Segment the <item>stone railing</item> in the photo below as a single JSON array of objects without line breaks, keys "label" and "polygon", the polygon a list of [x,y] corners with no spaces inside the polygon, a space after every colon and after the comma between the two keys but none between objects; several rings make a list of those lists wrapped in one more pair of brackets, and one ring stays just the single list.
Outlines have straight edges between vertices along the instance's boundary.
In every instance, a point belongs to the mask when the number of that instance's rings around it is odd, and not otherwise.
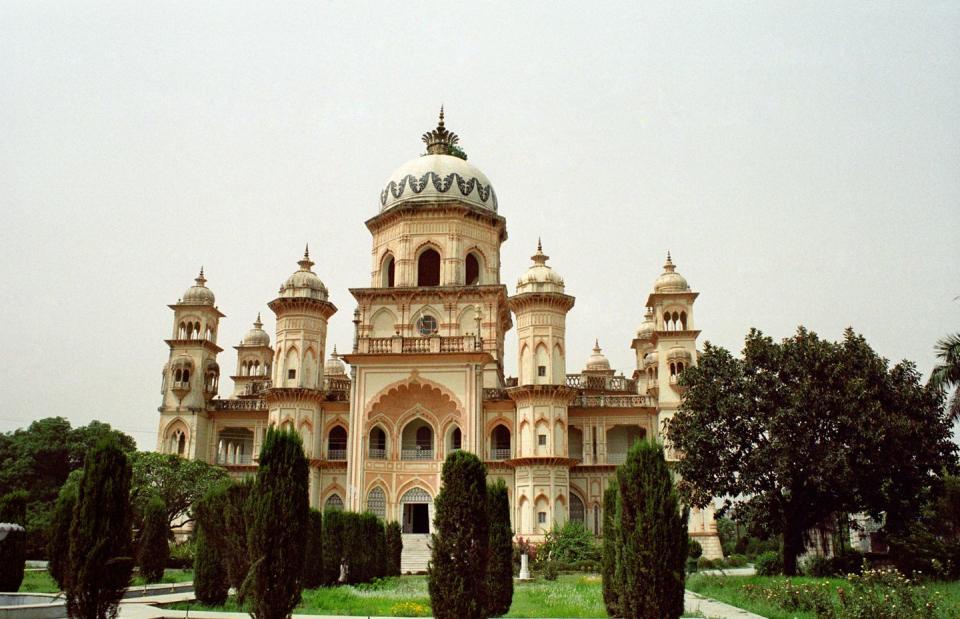
[{"label": "stone railing", "polygon": [[496,448],[490,450],[490,459],[495,461],[506,460],[511,458],[511,448]]},{"label": "stone railing", "polygon": [[472,335],[465,336],[442,336],[408,337],[398,336],[382,338],[366,337],[359,338],[357,345],[357,352],[361,354],[399,354],[450,353],[473,352],[481,350],[479,339]]},{"label": "stone railing", "polygon": [[495,388],[483,388],[483,400],[504,400],[508,398],[507,393],[505,389]]},{"label": "stone railing", "polygon": [[368,451],[368,458],[374,460],[382,460],[386,459],[386,449],[370,448]]},{"label": "stone railing", "polygon": [[606,456],[606,462],[609,464],[615,464],[617,465],[622,464],[626,461],[627,453],[608,453]]},{"label": "stone railing", "polygon": [[222,454],[217,457],[216,463],[220,465],[249,465],[254,464],[252,455],[246,454],[238,456],[229,456]]},{"label": "stone railing", "polygon": [[404,448],[401,451],[401,460],[434,460],[434,449]]},{"label": "stone railing", "polygon": [[268,411],[265,401],[258,399],[216,399],[212,401],[214,405],[214,409],[218,411]]},{"label": "stone railing", "polygon": [[345,449],[328,449],[327,456],[328,461],[346,461],[347,450]]},{"label": "stone railing", "polygon": [[586,408],[609,407],[654,407],[655,403],[653,398],[649,396],[633,395],[582,395],[574,398],[571,406]]},{"label": "stone railing", "polygon": [[568,374],[566,377],[566,386],[576,389],[599,391],[608,391],[632,393],[637,393],[637,380],[629,379],[623,376],[601,376],[582,374]]}]

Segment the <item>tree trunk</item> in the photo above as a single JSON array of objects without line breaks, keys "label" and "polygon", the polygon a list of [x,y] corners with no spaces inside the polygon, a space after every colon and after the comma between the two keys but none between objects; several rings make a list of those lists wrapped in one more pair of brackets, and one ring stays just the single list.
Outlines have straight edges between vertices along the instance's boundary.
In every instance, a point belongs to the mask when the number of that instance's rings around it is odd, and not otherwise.
[{"label": "tree trunk", "polygon": [[784,574],[788,576],[797,576],[797,556],[803,552],[803,533],[802,529],[788,519],[786,526],[783,533],[783,560]]}]

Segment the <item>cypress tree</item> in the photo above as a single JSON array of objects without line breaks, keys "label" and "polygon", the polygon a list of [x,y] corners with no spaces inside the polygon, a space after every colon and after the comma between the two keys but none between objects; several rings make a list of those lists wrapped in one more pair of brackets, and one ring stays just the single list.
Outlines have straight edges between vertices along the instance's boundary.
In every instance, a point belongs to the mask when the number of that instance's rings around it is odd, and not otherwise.
[{"label": "cypress tree", "polygon": [[78,484],[68,482],[60,490],[54,509],[49,532],[48,557],[48,570],[62,591],[66,588],[69,565],[70,531],[73,514],[77,500]]},{"label": "cypress tree", "polygon": [[141,575],[147,583],[156,583],[162,579],[166,563],[169,557],[168,533],[169,533],[165,501],[159,496],[154,496],[148,501],[144,514],[144,523],[139,542],[138,557],[138,563]]},{"label": "cypress tree", "polygon": [[602,571],[603,597],[608,616],[616,617],[620,615],[617,585],[615,580],[618,540],[618,530],[616,524],[617,500],[618,493],[616,479],[610,479],[603,497],[603,518],[602,533],[603,537],[602,560]]},{"label": "cypress tree", "polygon": [[24,576],[26,557],[26,504],[28,493],[22,490],[17,490],[0,497],[0,522],[20,525],[24,530],[9,531],[5,539],[0,542],[0,591],[11,592],[18,591]]},{"label": "cypress tree", "polygon": [[512,603],[513,589],[513,575],[512,570],[513,548],[512,541],[513,533],[510,527],[510,514],[508,490],[504,482],[501,478],[494,484],[489,485],[487,491],[487,511],[489,530],[489,554],[487,569],[487,614],[491,617],[498,617],[507,613]]},{"label": "cypress tree", "polygon": [[442,487],[435,500],[435,531],[433,535],[432,557],[428,573],[428,587],[434,616],[438,619],[483,619],[486,614],[486,578],[488,555],[488,540],[486,469],[476,455],[465,451],[456,451],[448,455],[442,470]]},{"label": "cypress tree", "polygon": [[306,589],[317,588],[322,582],[323,575],[322,528],[322,513],[315,509],[310,509],[305,551],[303,585]]},{"label": "cypress tree", "polygon": [[84,468],[70,527],[66,596],[68,614],[76,619],[99,619],[116,616],[119,601],[130,581],[133,565],[131,554],[131,508],[129,500],[131,467],[126,455],[113,436],[104,436],[85,457]]},{"label": "cypress tree", "polygon": [[402,539],[402,530],[400,525],[397,521],[392,521],[386,525],[385,539],[387,562],[387,576],[399,576],[401,573]]},{"label": "cypress tree", "polygon": [[256,619],[285,619],[301,600],[304,557],[304,542],[307,532],[308,508],[308,465],[304,456],[301,438],[294,432],[280,431],[270,428],[267,433],[260,455],[257,477],[250,499],[251,518],[248,534],[248,546],[251,557],[251,565],[248,577],[252,605],[251,612]]},{"label": "cypress tree", "polygon": [[685,507],[682,512],[670,472],[664,458],[662,445],[648,441],[639,441],[630,449],[626,461],[617,471],[618,493],[617,525],[619,529],[616,578],[621,616],[627,619],[651,619],[678,618],[683,614],[685,567],[688,541],[687,528],[688,511]]},{"label": "cypress tree", "polygon": [[226,487],[220,486],[211,489],[192,507],[195,520],[194,538],[196,545],[196,553],[194,563],[194,587],[197,600],[209,606],[222,606],[228,597],[230,583],[227,576],[224,546],[224,524],[222,516],[226,500]]},{"label": "cypress tree", "polygon": [[340,576],[340,568],[343,557],[344,541],[344,528],[345,512],[337,510],[326,510],[323,516],[323,540],[322,544],[323,556],[323,585],[330,586],[337,584]]},{"label": "cypress tree", "polygon": [[386,576],[387,559],[386,554],[385,531],[382,521],[375,514],[365,513],[366,524],[365,528],[368,533],[370,560],[370,580],[378,578],[382,578]]},{"label": "cypress tree", "polygon": [[229,584],[236,592],[237,602],[242,605],[245,600],[245,592],[244,583],[250,566],[249,553],[247,544],[248,516],[247,504],[253,485],[253,478],[247,477],[227,487],[223,508],[223,550]]}]

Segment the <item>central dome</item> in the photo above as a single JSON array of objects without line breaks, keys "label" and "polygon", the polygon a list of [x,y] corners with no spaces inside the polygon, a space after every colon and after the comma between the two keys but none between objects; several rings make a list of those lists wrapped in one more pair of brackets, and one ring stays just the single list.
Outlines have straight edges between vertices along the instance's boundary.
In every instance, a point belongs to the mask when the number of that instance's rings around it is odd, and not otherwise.
[{"label": "central dome", "polygon": [[408,161],[392,173],[380,195],[381,213],[404,202],[433,202],[447,200],[461,201],[476,207],[497,212],[496,194],[490,182],[482,172],[462,158],[451,154],[459,138],[444,127],[442,107],[438,127],[422,137],[427,146],[427,154]]}]

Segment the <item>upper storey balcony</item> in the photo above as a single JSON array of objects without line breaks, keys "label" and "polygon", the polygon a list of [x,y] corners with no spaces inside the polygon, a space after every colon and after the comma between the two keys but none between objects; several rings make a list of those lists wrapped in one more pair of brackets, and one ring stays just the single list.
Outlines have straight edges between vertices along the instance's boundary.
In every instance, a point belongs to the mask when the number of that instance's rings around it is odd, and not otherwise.
[{"label": "upper storey balcony", "polygon": [[443,336],[435,335],[429,336],[407,337],[397,335],[390,337],[362,337],[358,339],[357,352],[361,354],[400,354],[421,353],[425,354],[438,353],[450,353],[479,352],[483,350],[480,339],[473,335],[455,336]]}]

